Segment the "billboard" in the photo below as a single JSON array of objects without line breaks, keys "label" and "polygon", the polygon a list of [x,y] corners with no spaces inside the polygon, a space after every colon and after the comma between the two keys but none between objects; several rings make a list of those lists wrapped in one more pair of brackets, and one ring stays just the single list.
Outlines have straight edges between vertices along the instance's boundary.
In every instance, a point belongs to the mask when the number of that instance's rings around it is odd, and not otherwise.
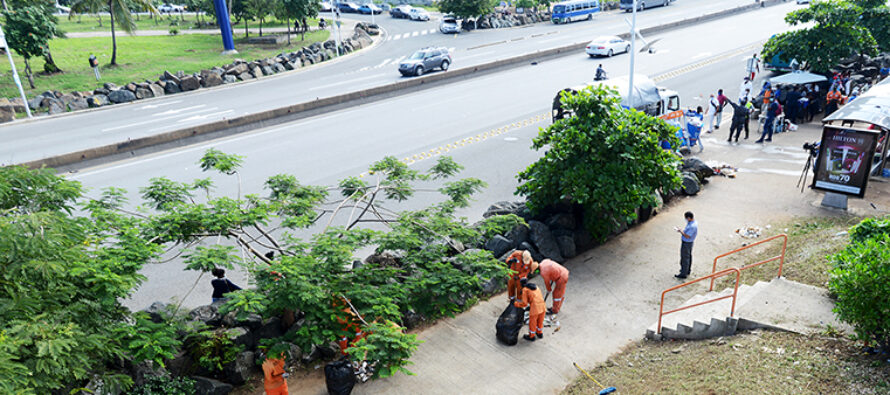
[{"label": "billboard", "polygon": [[823,130],[819,153],[814,170],[813,189],[860,197],[864,196],[869,176],[878,134],[872,131],[838,127],[826,125]]}]

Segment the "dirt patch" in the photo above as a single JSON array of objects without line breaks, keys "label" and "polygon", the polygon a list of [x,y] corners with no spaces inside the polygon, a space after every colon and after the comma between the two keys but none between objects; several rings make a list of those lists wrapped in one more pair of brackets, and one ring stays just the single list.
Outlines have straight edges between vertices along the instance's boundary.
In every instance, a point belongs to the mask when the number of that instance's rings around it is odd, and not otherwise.
[{"label": "dirt patch", "polygon": [[[856,343],[843,336],[816,335],[808,336],[785,332],[753,331],[732,337],[697,341],[640,341],[631,344],[588,373],[603,385],[617,387],[618,393],[631,394],[671,393],[698,394],[751,394],[755,393],[798,394],[885,394],[890,392],[890,366],[887,355],[868,355]],[[600,388],[583,374],[561,392],[568,395],[599,393]]]}]

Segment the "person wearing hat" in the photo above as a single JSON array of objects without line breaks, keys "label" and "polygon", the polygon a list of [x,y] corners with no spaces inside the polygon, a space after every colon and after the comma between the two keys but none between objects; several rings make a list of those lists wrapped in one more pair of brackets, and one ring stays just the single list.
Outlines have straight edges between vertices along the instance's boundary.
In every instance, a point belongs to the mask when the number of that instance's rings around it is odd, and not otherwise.
[{"label": "person wearing hat", "polygon": [[546,304],[540,291],[534,283],[529,282],[527,278],[522,278],[520,281],[522,288],[520,299],[514,302],[514,306],[520,308],[524,308],[528,307],[529,311],[529,334],[522,338],[533,342],[536,338],[543,339],[543,324],[546,311]]},{"label": "person wearing hat", "polygon": [[508,296],[511,303],[520,295],[522,288],[520,282],[521,279],[526,279],[531,271],[531,265],[533,262],[530,251],[516,250],[505,259],[512,272],[508,281]]}]

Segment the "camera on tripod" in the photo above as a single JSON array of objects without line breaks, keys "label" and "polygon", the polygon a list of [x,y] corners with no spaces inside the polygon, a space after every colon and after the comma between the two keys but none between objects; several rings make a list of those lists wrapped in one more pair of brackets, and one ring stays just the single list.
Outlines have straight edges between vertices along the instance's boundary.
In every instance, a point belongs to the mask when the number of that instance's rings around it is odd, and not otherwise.
[{"label": "camera on tripod", "polygon": [[820,146],[820,142],[815,142],[811,143],[805,142],[803,145],[803,149],[809,151],[811,156],[813,157],[817,157],[818,155],[819,150]]}]

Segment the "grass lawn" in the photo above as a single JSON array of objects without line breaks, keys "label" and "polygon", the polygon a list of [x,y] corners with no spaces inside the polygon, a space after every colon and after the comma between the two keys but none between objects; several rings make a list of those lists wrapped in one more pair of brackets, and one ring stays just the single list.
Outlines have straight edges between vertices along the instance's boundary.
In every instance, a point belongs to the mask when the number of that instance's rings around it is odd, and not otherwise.
[{"label": "grass lawn", "polygon": [[[145,15],[140,15],[138,20],[136,20],[137,30],[155,30],[168,31],[172,26],[182,31],[199,28],[195,25],[199,20],[205,22],[215,22],[215,18],[211,18],[203,15],[199,18],[193,13],[184,13],[180,14],[163,14],[156,20]],[[101,15],[101,27],[98,16],[88,14],[69,19],[67,15],[57,15],[58,21],[57,27],[66,33],[79,32],[110,31],[110,23],[109,16]],[[279,21],[270,16],[263,24],[263,28],[270,27],[283,27],[287,25],[287,21]],[[239,28],[243,36],[244,22],[235,24],[233,19],[233,26],[237,35]],[[256,21],[251,21],[247,26],[252,29],[256,29],[260,24]],[[317,19],[309,19],[310,26],[317,26]],[[201,29],[216,29],[215,26],[202,25]],[[293,26],[292,20],[289,26]],[[117,32],[121,30],[116,27]]]},{"label": "grass lawn", "polygon": [[[887,361],[887,355],[865,355],[860,344],[842,336],[817,335],[807,336],[793,333],[766,331],[754,331],[730,337],[697,341],[640,341],[632,344],[599,366],[587,372],[603,385],[616,387],[620,394],[884,394],[890,393],[890,365]],[[577,378],[562,391],[563,395],[597,394],[601,389],[580,372]]]},{"label": "grass lawn", "polygon": [[[29,98],[45,90],[75,91],[86,91],[94,89],[106,81],[120,85],[133,81],[155,80],[166,70],[173,72],[180,70],[190,73],[228,63],[235,58],[250,60],[272,56],[284,51],[290,51],[328,38],[329,31],[317,31],[306,35],[306,42],[300,41],[298,35],[292,36],[292,45],[274,46],[249,45],[236,39],[236,48],[240,54],[229,56],[220,55],[222,48],[221,37],[212,35],[150,36],[142,37],[123,35],[118,37],[117,67],[109,67],[112,50],[111,37],[64,39],[52,39],[50,46],[54,59],[64,73],[52,75],[34,74],[36,89],[26,91]],[[0,97],[19,97],[7,64],[0,64],[0,74],[3,78],[0,88]],[[92,70],[88,65],[88,56],[93,53],[100,61],[101,82],[96,81]],[[28,89],[22,57],[14,56],[24,87]],[[43,70],[43,58],[31,61],[34,72]]]}]

